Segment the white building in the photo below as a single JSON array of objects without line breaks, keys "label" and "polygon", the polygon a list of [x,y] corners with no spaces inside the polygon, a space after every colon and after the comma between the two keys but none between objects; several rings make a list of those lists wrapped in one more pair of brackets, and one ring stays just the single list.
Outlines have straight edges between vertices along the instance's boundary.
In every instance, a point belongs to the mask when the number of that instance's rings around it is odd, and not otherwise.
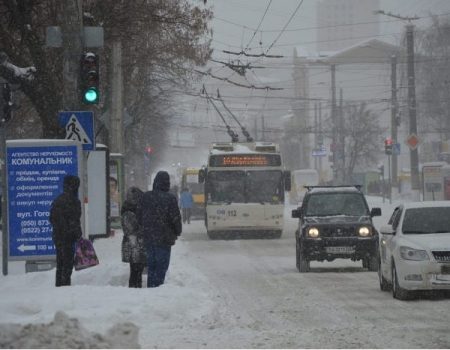
[{"label": "white building", "polygon": [[367,38],[371,38],[376,37],[379,33],[379,16],[373,12],[380,9],[379,0],[321,0],[317,5],[317,23],[318,27],[317,34],[317,51],[337,51],[353,45]]}]

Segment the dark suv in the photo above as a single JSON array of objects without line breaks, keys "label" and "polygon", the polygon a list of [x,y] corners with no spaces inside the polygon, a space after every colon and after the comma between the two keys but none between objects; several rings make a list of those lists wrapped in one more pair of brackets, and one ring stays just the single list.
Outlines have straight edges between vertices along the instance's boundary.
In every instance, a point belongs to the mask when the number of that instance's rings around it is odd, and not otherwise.
[{"label": "dark suv", "polygon": [[299,272],[308,272],[310,267],[310,261],[332,261],[337,258],[346,258],[354,261],[362,260],[363,267],[367,268],[371,271],[378,271],[378,233],[372,223],[372,216],[381,216],[381,208],[374,208],[370,211],[364,195],[361,191],[359,186],[311,186],[306,193],[301,206],[292,212],[292,218],[299,218],[299,227],[295,234],[296,238],[296,264]]}]

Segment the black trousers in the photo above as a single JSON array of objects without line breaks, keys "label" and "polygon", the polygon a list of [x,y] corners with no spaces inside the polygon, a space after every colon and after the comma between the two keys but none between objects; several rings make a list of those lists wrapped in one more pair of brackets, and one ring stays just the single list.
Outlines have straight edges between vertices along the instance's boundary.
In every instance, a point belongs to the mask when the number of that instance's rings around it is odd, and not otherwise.
[{"label": "black trousers", "polygon": [[130,270],[129,287],[132,288],[142,288],[142,276],[145,265],[146,264],[140,263],[130,263]]},{"label": "black trousers", "polygon": [[74,261],[74,249],[72,244],[63,243],[56,245],[56,284],[55,282],[56,287],[67,286],[71,285],[71,277],[73,269]]},{"label": "black trousers", "polygon": [[184,223],[188,222],[186,223],[190,224],[191,212],[191,208],[182,208],[182,215],[183,223]]}]

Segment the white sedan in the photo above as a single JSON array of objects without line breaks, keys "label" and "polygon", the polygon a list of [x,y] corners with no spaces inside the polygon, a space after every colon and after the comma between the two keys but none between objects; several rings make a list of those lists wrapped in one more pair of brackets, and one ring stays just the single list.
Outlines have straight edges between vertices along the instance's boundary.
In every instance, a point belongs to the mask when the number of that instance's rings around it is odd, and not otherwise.
[{"label": "white sedan", "polygon": [[408,299],[414,296],[414,291],[427,290],[450,289],[450,201],[431,201],[423,202],[406,203],[396,207],[387,225],[380,228],[380,242],[379,251],[380,257],[379,276],[380,288],[384,291],[392,290],[393,297],[399,299]]}]

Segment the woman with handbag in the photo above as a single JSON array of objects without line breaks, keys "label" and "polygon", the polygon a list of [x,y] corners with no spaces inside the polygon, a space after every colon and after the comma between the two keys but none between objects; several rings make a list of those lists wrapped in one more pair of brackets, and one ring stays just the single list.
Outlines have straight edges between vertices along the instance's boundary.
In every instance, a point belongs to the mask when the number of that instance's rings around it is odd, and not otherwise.
[{"label": "woman with handbag", "polygon": [[127,192],[125,201],[123,203],[121,210],[121,222],[123,231],[122,250],[122,261],[130,264],[129,288],[142,288],[142,274],[147,261],[142,226],[138,221],[137,212],[141,209],[143,193],[138,187],[130,187]]}]

